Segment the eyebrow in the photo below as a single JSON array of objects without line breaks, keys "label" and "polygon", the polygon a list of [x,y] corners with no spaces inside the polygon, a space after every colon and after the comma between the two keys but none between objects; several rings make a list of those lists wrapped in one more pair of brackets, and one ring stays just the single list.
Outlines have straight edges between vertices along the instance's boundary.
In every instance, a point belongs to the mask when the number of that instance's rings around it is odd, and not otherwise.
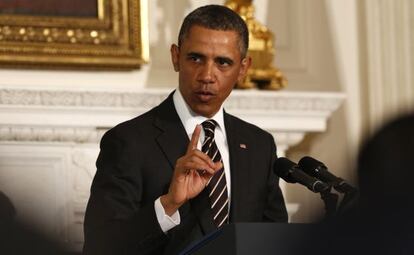
[{"label": "eyebrow", "polygon": [[204,58],[206,57],[202,54],[195,52],[189,52],[188,54],[187,52],[187,57],[193,57]]}]

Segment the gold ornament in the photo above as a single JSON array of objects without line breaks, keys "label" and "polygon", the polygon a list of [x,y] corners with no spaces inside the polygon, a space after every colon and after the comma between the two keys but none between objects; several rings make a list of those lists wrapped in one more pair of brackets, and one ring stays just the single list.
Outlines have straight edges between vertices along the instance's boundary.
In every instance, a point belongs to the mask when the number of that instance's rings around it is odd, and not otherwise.
[{"label": "gold ornament", "polygon": [[257,88],[261,89],[278,90],[287,86],[287,81],[283,74],[280,70],[272,65],[275,54],[274,43],[274,35],[270,30],[254,18],[254,8],[252,0],[227,0],[225,5],[239,14],[246,22],[249,32],[249,48],[248,53],[252,59],[252,65],[247,74],[246,77],[241,84],[237,84],[237,88],[242,89]]}]

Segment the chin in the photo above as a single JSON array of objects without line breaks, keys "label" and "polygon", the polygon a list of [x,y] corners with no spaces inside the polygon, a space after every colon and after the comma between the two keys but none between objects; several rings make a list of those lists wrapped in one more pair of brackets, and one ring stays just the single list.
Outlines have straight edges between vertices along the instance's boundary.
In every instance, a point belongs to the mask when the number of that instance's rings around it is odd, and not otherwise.
[{"label": "chin", "polygon": [[195,109],[193,111],[199,115],[203,116],[208,118],[213,116],[215,113],[210,107],[206,108],[207,107],[195,107]]}]

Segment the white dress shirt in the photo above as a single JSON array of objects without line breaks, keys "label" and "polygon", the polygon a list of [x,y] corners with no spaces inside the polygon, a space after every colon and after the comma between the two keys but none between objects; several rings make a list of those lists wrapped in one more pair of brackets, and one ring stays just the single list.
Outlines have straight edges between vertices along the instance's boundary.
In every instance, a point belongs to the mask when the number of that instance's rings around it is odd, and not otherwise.
[{"label": "white dress shirt", "polygon": [[[227,184],[227,188],[229,200],[229,206],[230,204],[230,172],[229,153],[224,121],[224,111],[222,105],[220,109],[211,119],[214,119],[218,124],[215,130],[215,141],[220,152],[224,166],[225,175]],[[182,123],[190,140],[197,124],[200,124],[209,118],[195,114],[186,103],[179,89],[176,90],[173,96],[173,100],[175,108]],[[181,223],[180,222],[180,217],[178,209],[171,217],[167,215],[160,201],[159,197],[155,202],[155,208],[157,219],[164,233]],[[205,134],[202,128],[197,147],[201,151],[202,140],[204,142]]]}]

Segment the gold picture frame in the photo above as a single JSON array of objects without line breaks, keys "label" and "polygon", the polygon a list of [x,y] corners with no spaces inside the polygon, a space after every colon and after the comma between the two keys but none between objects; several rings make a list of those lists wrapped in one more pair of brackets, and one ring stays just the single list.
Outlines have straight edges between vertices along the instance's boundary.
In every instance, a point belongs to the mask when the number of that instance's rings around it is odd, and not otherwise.
[{"label": "gold picture frame", "polygon": [[147,0],[95,0],[97,5],[96,17],[84,17],[55,15],[16,14],[0,13],[0,66],[7,67],[60,68],[93,69],[136,69],[149,60],[148,23],[148,13]]}]

